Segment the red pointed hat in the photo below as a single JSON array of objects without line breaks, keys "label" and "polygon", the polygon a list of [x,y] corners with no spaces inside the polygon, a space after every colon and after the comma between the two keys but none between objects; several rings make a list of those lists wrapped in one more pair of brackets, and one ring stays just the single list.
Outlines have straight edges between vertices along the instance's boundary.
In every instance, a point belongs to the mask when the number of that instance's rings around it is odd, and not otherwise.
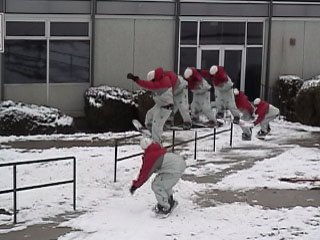
[{"label": "red pointed hat", "polygon": [[227,78],[228,77],[223,67],[221,66],[213,65],[210,69],[209,71],[211,75],[213,75],[216,80],[221,81],[225,81]]},{"label": "red pointed hat", "polygon": [[161,79],[163,75],[164,71],[162,67],[159,67],[155,69],[155,74],[154,79],[157,80]]}]

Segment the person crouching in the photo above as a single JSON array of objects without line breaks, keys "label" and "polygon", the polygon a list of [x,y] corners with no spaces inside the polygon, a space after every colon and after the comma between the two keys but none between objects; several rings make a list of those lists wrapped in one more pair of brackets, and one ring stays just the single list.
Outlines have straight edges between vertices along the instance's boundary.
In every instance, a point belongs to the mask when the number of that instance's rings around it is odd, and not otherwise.
[{"label": "person crouching", "polygon": [[186,164],[183,158],[179,155],[172,153],[168,153],[167,150],[158,143],[152,141],[152,139],[145,137],[141,139],[140,144],[141,148],[145,151],[142,157],[142,163],[139,174],[136,180],[133,180],[130,190],[131,195],[148,180],[153,173],[157,174],[156,175],[151,186],[157,200],[157,204],[155,208],[155,212],[159,214],[166,214],[170,213],[176,202],[173,197],[173,188],[177,183],[182,176],[184,171],[186,168]]}]

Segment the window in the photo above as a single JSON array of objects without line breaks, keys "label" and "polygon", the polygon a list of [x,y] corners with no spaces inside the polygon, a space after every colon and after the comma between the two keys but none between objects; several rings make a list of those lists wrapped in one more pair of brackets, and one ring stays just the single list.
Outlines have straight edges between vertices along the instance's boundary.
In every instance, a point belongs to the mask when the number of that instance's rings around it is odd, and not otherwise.
[{"label": "window", "polygon": [[263,43],[263,23],[261,22],[249,22],[247,26],[247,44],[254,45],[262,45]]},{"label": "window", "polygon": [[[90,49],[89,22],[79,22],[51,21],[48,19],[41,21],[6,21],[5,60],[5,75],[4,82],[8,84],[13,83],[69,83],[90,82]],[[50,27],[50,35],[48,30],[46,27]]]},{"label": "window", "polygon": [[5,66],[4,75],[5,83],[46,83],[46,66],[47,50],[46,52],[47,45],[46,41],[42,40],[7,40],[5,48]]},{"label": "window", "polygon": [[206,45],[223,44],[244,44],[245,42],[245,23],[243,22],[201,22],[200,27],[200,44]]},{"label": "window", "polygon": [[191,45],[196,45],[197,43],[197,22],[181,22],[181,31],[180,44]]},{"label": "window", "polygon": [[57,40],[54,40],[50,42],[50,70],[49,74],[50,78],[50,82],[56,83],[69,82],[89,82],[90,56],[89,57],[90,41],[83,41],[79,40],[75,41]]},{"label": "window", "polygon": [[187,67],[191,67],[196,66],[196,62],[197,48],[193,48],[181,47],[180,50],[180,68],[179,74],[183,75],[184,72]]},{"label": "window", "polygon": [[260,93],[261,78],[262,64],[262,48],[260,47],[250,47],[252,48],[247,48],[247,52],[246,67],[245,72],[246,70],[246,78],[245,91],[250,101],[252,101],[257,97],[259,97]]},{"label": "window", "polygon": [[88,36],[89,34],[89,26],[87,22],[51,22],[50,27],[50,35],[53,36]]},{"label": "window", "polygon": [[11,21],[7,21],[6,24],[6,35],[9,36],[45,36],[45,22],[31,22]]}]

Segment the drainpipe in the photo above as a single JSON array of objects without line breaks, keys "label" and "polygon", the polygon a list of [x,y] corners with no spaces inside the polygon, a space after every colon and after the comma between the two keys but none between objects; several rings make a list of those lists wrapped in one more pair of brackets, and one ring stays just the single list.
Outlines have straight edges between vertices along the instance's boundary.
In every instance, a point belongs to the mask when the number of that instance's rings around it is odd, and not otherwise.
[{"label": "drainpipe", "polygon": [[180,5],[180,0],[176,0],[175,9],[175,36],[174,45],[175,49],[174,54],[174,72],[178,73],[178,63],[179,45],[179,29]]},{"label": "drainpipe", "polygon": [[269,5],[269,9],[268,24],[269,22],[268,30],[267,49],[266,69],[265,84],[264,94],[264,98],[267,100],[269,100],[269,84],[270,78],[270,65],[271,39],[272,22],[273,12],[273,0],[270,0]]},{"label": "drainpipe", "polygon": [[[1,67],[1,71],[0,75],[1,73],[0,86],[0,101],[3,101],[4,99],[4,66],[5,68],[4,61],[4,53],[1,53],[0,61]],[[2,3],[3,14],[5,15],[6,9],[6,1],[4,0]],[[4,15],[3,22],[4,20],[3,24],[3,28],[5,25],[5,17]],[[3,34],[5,34],[4,30],[2,33]],[[4,45],[4,40],[3,43]],[[4,36],[3,37],[4,39]]]},{"label": "drainpipe", "polygon": [[92,87],[94,84],[94,68],[95,46],[95,18],[97,5],[97,1],[95,0],[91,0],[91,6],[90,10],[91,20],[91,47],[90,64],[90,86]]}]

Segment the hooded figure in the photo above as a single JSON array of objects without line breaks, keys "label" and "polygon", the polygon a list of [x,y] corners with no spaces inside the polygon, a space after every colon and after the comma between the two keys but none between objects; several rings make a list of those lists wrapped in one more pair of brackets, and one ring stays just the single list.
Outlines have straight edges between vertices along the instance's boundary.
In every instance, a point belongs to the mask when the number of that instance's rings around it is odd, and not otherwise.
[{"label": "hooded figure", "polygon": [[130,190],[131,195],[148,180],[153,173],[157,174],[156,175],[152,183],[152,191],[154,192],[157,202],[155,209],[157,213],[161,214],[165,214],[169,213],[172,209],[176,202],[173,198],[173,188],[177,183],[181,177],[186,167],[186,163],[182,157],[176,154],[172,153],[168,153],[164,147],[148,138],[142,138],[140,142],[140,146],[144,151],[142,158],[142,163],[139,174],[136,180],[133,180]]},{"label": "hooded figure", "polygon": [[[236,88],[233,89],[233,90],[235,98],[235,102],[238,109],[241,113],[242,114],[241,119],[245,121],[252,121],[253,119],[254,108],[253,106],[248,99],[248,97],[243,93],[245,92],[240,91]],[[252,134],[252,127],[245,126],[241,126],[241,123],[240,126],[241,127],[243,132],[242,135],[242,140],[251,140]]]},{"label": "hooded figure", "polygon": [[233,83],[230,78],[227,74],[222,66],[219,66],[213,65],[208,72],[208,70],[201,70],[201,73],[203,77],[209,77],[215,89],[216,102],[217,112],[217,118],[223,118],[224,114],[224,110],[226,109],[230,110],[230,111],[233,116],[233,122],[238,125],[240,118],[240,113],[237,108],[235,102],[233,90]]},{"label": "hooded figure", "polygon": [[187,67],[184,73],[184,77],[187,81],[189,90],[193,93],[193,99],[191,105],[191,115],[192,121],[197,122],[199,121],[199,117],[202,112],[207,118],[208,118],[209,122],[212,126],[217,126],[217,123],[215,115],[211,108],[210,93],[211,86],[208,83],[201,75],[197,69],[193,67]]},{"label": "hooded figure", "polygon": [[270,126],[270,122],[276,118],[280,113],[279,109],[265,101],[261,100],[260,98],[256,98],[254,101],[255,110],[255,114],[257,117],[255,121],[254,122],[254,126],[260,124],[261,129],[260,130],[257,135],[258,138],[262,138],[263,139],[271,130]]}]

